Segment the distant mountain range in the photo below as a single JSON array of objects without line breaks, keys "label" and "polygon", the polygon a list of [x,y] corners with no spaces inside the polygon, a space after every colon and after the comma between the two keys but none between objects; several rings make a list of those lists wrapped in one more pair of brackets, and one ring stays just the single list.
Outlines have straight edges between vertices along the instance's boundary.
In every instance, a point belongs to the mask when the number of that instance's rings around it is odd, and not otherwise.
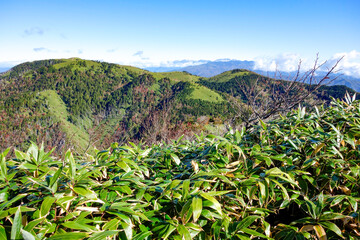
[{"label": "distant mountain range", "polygon": [[[265,76],[274,77],[276,73],[271,71],[266,71],[255,69],[255,61],[250,61],[230,60],[228,61],[210,61],[206,63],[184,67],[150,67],[145,69],[154,72],[160,72],[181,71],[185,71],[194,75],[202,77],[212,77],[222,73],[228,71],[236,69],[244,69],[249,70]],[[344,85],[353,89],[358,92],[360,92],[360,78],[356,78],[351,76],[345,75],[334,75],[338,77],[329,85]],[[294,72],[281,72],[283,75],[288,76],[295,74]],[[320,76],[326,72],[319,71],[317,76]]]},{"label": "distant mountain range", "polygon": [[186,71],[192,74],[197,75],[203,77],[212,77],[222,73],[226,71],[228,71],[236,69],[244,69],[253,71],[254,70],[255,62],[253,61],[247,61],[231,60],[229,61],[216,61],[194,66],[190,66],[180,69],[180,71]]},{"label": "distant mountain range", "polygon": [[253,70],[255,65],[255,61],[226,60],[228,61],[220,60],[214,61],[209,61],[205,63],[194,65],[183,67],[149,67],[145,69],[154,72],[160,72],[181,71],[185,71],[197,76],[206,77],[212,77],[222,73],[226,71],[237,69],[242,69]]}]

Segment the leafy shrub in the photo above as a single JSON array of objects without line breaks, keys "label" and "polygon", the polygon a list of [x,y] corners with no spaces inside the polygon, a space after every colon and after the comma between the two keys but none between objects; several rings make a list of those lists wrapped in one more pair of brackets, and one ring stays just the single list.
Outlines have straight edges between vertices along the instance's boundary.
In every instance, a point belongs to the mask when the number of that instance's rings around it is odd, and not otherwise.
[{"label": "leafy shrub", "polygon": [[359,160],[360,114],[360,102],[347,96],[346,102],[332,101],[332,107],[317,109],[309,113],[302,107],[275,121],[239,131],[232,131],[221,137],[212,135],[198,136],[196,141],[184,141],[180,139],[168,145],[155,145],[147,147],[130,143],[127,147],[113,143],[109,149],[97,152],[95,156],[74,156],[69,150],[62,159],[52,159],[51,153],[32,144],[27,152],[15,151],[16,159],[6,158],[10,148],[1,154],[0,197],[0,235],[2,239],[133,239],[337,239],[358,239],[360,230],[359,224],[360,170]]}]

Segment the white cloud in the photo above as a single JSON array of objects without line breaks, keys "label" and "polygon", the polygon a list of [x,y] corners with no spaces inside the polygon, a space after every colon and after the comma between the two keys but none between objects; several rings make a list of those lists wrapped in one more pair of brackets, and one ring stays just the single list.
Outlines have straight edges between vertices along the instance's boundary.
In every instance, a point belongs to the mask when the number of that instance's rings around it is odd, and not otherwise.
[{"label": "white cloud", "polygon": [[157,61],[151,58],[143,57],[140,60],[134,59],[126,61],[114,61],[119,64],[126,65],[130,65],[141,68],[154,67],[169,67],[180,68],[188,66],[198,65],[203,64],[208,62],[212,62],[209,60],[190,60],[186,59],[180,60],[173,60],[165,61],[159,60]]},{"label": "white cloud", "polygon": [[57,51],[55,50],[43,47],[39,47],[37,48],[33,48],[33,51],[38,53],[42,52],[49,53],[54,53]]},{"label": "white cloud", "polygon": [[354,51],[339,53],[336,54],[329,60],[329,64],[334,64],[339,58],[343,57],[338,66],[338,70],[342,73],[359,78],[360,76],[360,52],[353,50]]},{"label": "white cloud", "polygon": [[180,68],[189,66],[198,65],[210,62],[210,60],[192,60],[184,59],[182,60],[165,61],[161,61],[157,63],[148,63],[147,67],[178,67]]},{"label": "white cloud", "polygon": [[34,27],[24,30],[24,34],[25,36],[38,35],[42,35],[44,34],[44,30],[38,27]]},{"label": "white cloud", "polygon": [[133,54],[133,56],[137,56],[142,57],[144,52],[142,51],[137,51],[137,52]]},{"label": "white cloud", "polygon": [[49,49],[42,47],[38,47],[40,48],[34,48],[32,49],[36,52],[46,51],[49,51]]},{"label": "white cloud", "polygon": [[210,60],[192,60],[182,59],[184,60],[180,60],[170,61],[163,62],[159,65],[162,67],[185,67],[194,65],[198,65],[210,62]]},{"label": "white cloud", "polygon": [[269,71],[283,71],[287,72],[296,71],[298,67],[298,65],[301,59],[301,64],[301,65],[303,69],[309,67],[309,63],[306,59],[302,59],[301,58],[298,54],[290,53],[283,53],[285,54],[280,54],[275,57],[258,57],[254,59],[255,63],[254,69],[258,70]]},{"label": "white cloud", "polygon": [[[306,71],[313,67],[316,56],[312,59],[301,58],[299,54],[286,53],[284,54],[280,54],[274,57],[258,57],[254,59],[255,63],[254,69],[258,70],[269,71],[282,71],[287,72],[296,71],[300,60],[301,60],[301,71]],[[335,71],[348,75],[355,77],[360,77],[360,52],[353,50],[354,51],[333,54],[333,56],[325,62],[319,58],[318,65],[324,63],[324,65],[318,70],[325,71],[329,70],[341,57],[343,57]]]}]

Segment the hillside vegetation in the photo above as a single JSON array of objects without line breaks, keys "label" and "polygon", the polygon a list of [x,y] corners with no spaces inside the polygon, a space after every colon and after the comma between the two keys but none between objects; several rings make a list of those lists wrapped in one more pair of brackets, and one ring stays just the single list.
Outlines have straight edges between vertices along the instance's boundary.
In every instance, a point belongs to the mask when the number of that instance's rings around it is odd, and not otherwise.
[{"label": "hillside vegetation", "polygon": [[[243,96],[242,90],[238,82],[244,82],[249,85],[253,84],[258,78],[260,83],[269,78],[260,75],[254,72],[249,71],[244,69],[237,69],[231,71],[225,72],[213,77],[207,79],[203,78],[199,79],[199,83],[211,89],[216,91],[235,95],[236,96]],[[331,86],[323,85],[312,96],[314,100],[316,99],[323,100],[326,102],[330,102],[331,97],[336,98],[342,98],[347,92],[351,94],[355,94],[355,91],[348,87],[341,85]]]},{"label": "hillside vegetation", "polygon": [[[26,147],[32,141],[39,143],[43,142],[48,146],[57,146],[57,153],[71,146],[80,152],[86,151],[89,144],[96,142],[98,146],[104,146],[114,141],[130,140],[137,141],[144,139],[149,143],[165,139],[159,129],[149,129],[155,119],[167,128],[169,132],[166,136],[178,137],[185,132],[184,122],[196,122],[196,118],[203,115],[213,117],[222,116],[224,121],[229,112],[228,105],[218,93],[196,83],[198,77],[183,73],[166,74],[154,73],[128,66],[123,66],[101,62],[83,60],[76,58],[71,59],[49,60],[26,63],[15,67],[5,75],[0,77],[0,129],[2,136],[0,143],[0,148],[4,149],[9,146]],[[58,146],[54,143],[53,139],[62,143]],[[151,136],[145,132],[153,132]]]},{"label": "hillside vegetation", "polygon": [[[237,97],[240,101],[245,101],[239,83],[251,84],[258,79],[268,79],[248,70],[232,70],[211,78],[201,78],[185,72],[155,73],[129,66],[124,66],[96,61],[83,60],[78,58],[70,59],[45,60],[21,64],[0,76],[0,151],[12,146],[23,149],[29,147],[31,142],[42,143],[49,148],[56,147],[55,153],[61,155],[69,148],[73,148],[78,154],[92,151],[94,146],[98,148],[104,148],[116,141],[122,143],[129,141],[138,142],[142,141],[150,145],[161,141],[168,142],[183,135],[188,139],[202,131],[211,132],[218,132],[225,128],[230,122],[237,125],[242,122],[231,122],[236,112],[228,100],[233,96]],[[351,93],[355,92],[344,86],[323,87],[309,98],[309,102],[319,102],[328,104],[331,97],[342,98],[347,91]],[[271,93],[265,92],[264,97]]]},{"label": "hillside vegetation", "polygon": [[360,199],[360,158],[359,154],[360,122],[360,102],[347,96],[345,103],[335,99],[329,108],[317,108],[309,112],[304,108],[300,108],[274,121],[260,124],[249,129],[228,132],[224,137],[211,135],[198,137],[195,141],[177,140],[170,144],[153,145],[148,147],[131,143],[124,145],[113,143],[109,148],[92,155],[74,155],[70,150],[60,159],[53,158],[44,148],[32,144],[26,153],[15,149],[15,158],[9,158],[10,147],[0,155],[0,239],[146,239],[325,239],[360,239],[359,205]]}]

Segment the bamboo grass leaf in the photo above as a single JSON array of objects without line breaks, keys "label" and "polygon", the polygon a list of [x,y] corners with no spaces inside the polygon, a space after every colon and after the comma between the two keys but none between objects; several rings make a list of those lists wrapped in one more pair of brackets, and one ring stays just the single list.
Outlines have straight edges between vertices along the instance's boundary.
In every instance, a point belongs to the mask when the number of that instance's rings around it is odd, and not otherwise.
[{"label": "bamboo grass leaf", "polygon": [[198,197],[194,197],[192,200],[193,217],[194,222],[198,222],[197,221],[201,214],[202,210],[202,199]]},{"label": "bamboo grass leaf", "polygon": [[185,226],[181,225],[178,225],[177,228],[177,230],[183,240],[190,240],[192,239],[190,234],[188,230]]},{"label": "bamboo grass leaf", "polygon": [[337,225],[331,222],[327,221],[323,221],[319,223],[321,224],[319,225],[321,225],[327,229],[331,230],[332,231],[338,235],[339,237],[344,238],[344,237],[341,231]]},{"label": "bamboo grass leaf", "polygon": [[70,240],[79,240],[83,239],[88,236],[88,233],[82,232],[69,232],[65,233],[57,234],[47,239],[52,240],[65,240],[63,239]]},{"label": "bamboo grass leaf", "polygon": [[90,238],[87,240],[99,240],[108,239],[108,237],[113,236],[114,236],[120,232],[117,230],[112,230],[110,231],[96,232],[92,234]]},{"label": "bamboo grass leaf", "polygon": [[22,222],[22,218],[20,208],[19,206],[18,209],[16,212],[14,217],[12,226],[11,231],[11,239],[19,239],[21,235]]},{"label": "bamboo grass leaf", "polygon": [[221,216],[222,214],[222,210],[221,205],[215,198],[210,195],[206,193],[203,192],[199,194],[204,198],[208,200],[213,204],[212,206]]},{"label": "bamboo grass leaf", "polygon": [[21,229],[21,233],[24,240],[36,240],[36,238],[29,232],[23,229]]},{"label": "bamboo grass leaf", "polygon": [[0,225],[0,239],[5,239],[3,240],[7,239],[6,232],[4,227]]},{"label": "bamboo grass leaf", "polygon": [[324,229],[321,225],[316,225],[312,228],[314,228],[316,234],[319,239],[320,240],[326,240],[327,238],[326,233]]}]

